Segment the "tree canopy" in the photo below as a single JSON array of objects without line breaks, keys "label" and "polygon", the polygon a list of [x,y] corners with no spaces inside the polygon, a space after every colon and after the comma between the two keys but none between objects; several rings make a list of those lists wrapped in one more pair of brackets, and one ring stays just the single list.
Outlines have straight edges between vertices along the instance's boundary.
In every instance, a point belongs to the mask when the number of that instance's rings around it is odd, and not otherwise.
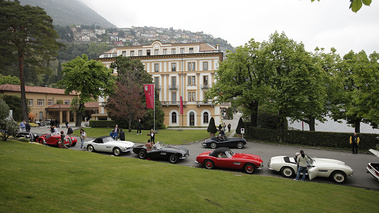
[{"label": "tree canopy", "polygon": [[0,0],[0,51],[2,55],[7,57],[0,57],[1,62],[11,64],[15,61],[18,61],[18,66],[21,89],[21,102],[23,119],[28,120],[26,99],[25,92],[25,82],[24,71],[25,65],[36,68],[39,72],[48,71],[47,62],[53,59],[57,54],[60,44],[56,40],[58,36],[57,32],[54,30],[51,17],[47,15],[45,11],[41,8],[28,5],[22,6],[19,1],[10,1]]},{"label": "tree canopy", "polygon": [[89,60],[87,55],[83,54],[82,57],[78,57],[64,64],[63,65],[63,79],[57,83],[62,86],[64,86],[66,95],[72,92],[78,94],[77,118],[76,125],[80,127],[80,123],[82,120],[82,114],[84,111],[84,104],[88,102],[94,102],[98,101],[98,97],[104,97],[114,92],[115,86],[115,78],[112,74],[112,71],[104,66],[100,61],[93,60]]}]

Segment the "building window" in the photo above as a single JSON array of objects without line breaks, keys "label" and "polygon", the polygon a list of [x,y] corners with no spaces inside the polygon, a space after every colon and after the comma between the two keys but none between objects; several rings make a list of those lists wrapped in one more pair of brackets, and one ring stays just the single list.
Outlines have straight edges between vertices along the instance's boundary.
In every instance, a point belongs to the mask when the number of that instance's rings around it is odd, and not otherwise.
[{"label": "building window", "polygon": [[188,101],[196,101],[196,93],[194,92],[188,92]]},{"label": "building window", "polygon": [[66,100],[65,99],[64,104],[70,104],[70,100]]},{"label": "building window", "polygon": [[44,99],[37,99],[37,106],[44,106]]},{"label": "building window", "polygon": [[208,112],[204,112],[203,117],[203,123],[208,123],[209,119],[209,115]]},{"label": "building window", "polygon": [[176,104],[176,92],[172,92],[171,95],[171,99],[173,104]]},{"label": "building window", "polygon": [[174,49],[171,49],[171,54],[176,54],[176,49],[172,48]]},{"label": "building window", "polygon": [[151,52],[152,51],[148,50],[146,52],[149,57],[151,53]]},{"label": "building window", "polygon": [[171,69],[172,71],[176,71],[176,63],[171,63]]},{"label": "building window", "polygon": [[208,86],[208,76],[203,76],[203,84],[204,88],[207,88]]},{"label": "building window", "polygon": [[54,100],[52,99],[48,99],[48,106],[50,106],[54,104]]},{"label": "building window", "polygon": [[33,99],[29,99],[29,106],[33,106]]},{"label": "building window", "polygon": [[159,77],[154,77],[154,79],[155,89],[159,89]]},{"label": "building window", "polygon": [[171,79],[171,88],[176,88],[176,78],[174,75]]},{"label": "building window", "polygon": [[134,51],[132,51],[134,50],[130,51],[130,56],[134,56]]},{"label": "building window", "polygon": [[192,86],[196,85],[195,78],[195,76],[188,76],[188,86]]},{"label": "building window", "polygon": [[193,50],[193,48],[189,48],[189,53],[193,53],[194,48]]},{"label": "building window", "polygon": [[203,62],[203,71],[208,71],[208,62]]},{"label": "building window", "polygon": [[157,64],[154,64],[154,70],[155,72],[159,72],[159,64],[155,63]]},{"label": "building window", "polygon": [[194,126],[195,124],[195,116],[194,112],[190,112],[189,117],[189,124],[190,126]]},{"label": "building window", "polygon": [[166,55],[167,55],[167,49],[163,49],[163,54]]},{"label": "building window", "polygon": [[175,112],[174,111],[171,115],[171,119],[172,123],[177,123],[177,113]]},{"label": "building window", "polygon": [[122,56],[126,56],[126,51],[122,51]]},{"label": "building window", "polygon": [[142,50],[139,50],[138,52],[138,56],[142,56]]},{"label": "building window", "polygon": [[188,62],[188,71],[195,71],[195,62]]},{"label": "building window", "polygon": [[183,54],[184,54],[184,50],[186,50],[184,48],[180,48],[180,53]]},{"label": "building window", "polygon": [[155,49],[154,51],[154,55],[159,55],[159,49]]}]

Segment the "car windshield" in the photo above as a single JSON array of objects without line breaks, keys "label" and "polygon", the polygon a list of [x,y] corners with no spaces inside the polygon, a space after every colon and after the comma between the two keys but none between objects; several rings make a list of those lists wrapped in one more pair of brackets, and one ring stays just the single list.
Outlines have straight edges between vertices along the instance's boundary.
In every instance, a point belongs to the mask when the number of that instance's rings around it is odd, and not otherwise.
[{"label": "car windshield", "polygon": [[106,137],[104,138],[103,139],[103,143],[111,142],[115,140],[111,137]]},{"label": "car windshield", "polygon": [[226,152],[225,150],[225,153],[227,157],[228,158],[232,157],[234,154],[235,153],[231,150],[227,150]]},{"label": "car windshield", "polygon": [[316,161],[310,157],[307,155],[307,156],[309,159],[309,164],[312,165],[314,165],[312,164]]}]

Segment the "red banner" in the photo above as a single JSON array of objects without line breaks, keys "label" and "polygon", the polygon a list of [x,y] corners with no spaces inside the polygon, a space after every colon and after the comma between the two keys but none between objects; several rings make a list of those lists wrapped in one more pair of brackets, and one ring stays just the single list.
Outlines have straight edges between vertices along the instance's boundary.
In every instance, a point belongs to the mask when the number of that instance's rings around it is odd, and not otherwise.
[{"label": "red banner", "polygon": [[145,95],[146,100],[147,108],[154,109],[154,84],[145,84],[143,85],[144,89]]},{"label": "red banner", "polygon": [[181,95],[180,98],[180,114],[183,114],[183,100]]}]

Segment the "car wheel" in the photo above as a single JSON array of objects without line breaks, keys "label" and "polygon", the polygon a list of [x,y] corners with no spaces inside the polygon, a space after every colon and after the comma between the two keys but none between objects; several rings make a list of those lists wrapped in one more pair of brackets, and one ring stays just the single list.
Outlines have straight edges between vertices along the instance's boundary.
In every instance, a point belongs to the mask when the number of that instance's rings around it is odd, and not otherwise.
[{"label": "car wheel", "polygon": [[169,159],[170,163],[174,164],[178,162],[179,159],[177,155],[173,154],[172,153],[169,157]]},{"label": "car wheel", "polygon": [[205,168],[208,169],[213,169],[214,167],[214,162],[211,160],[206,160],[204,163]]},{"label": "car wheel", "polygon": [[331,175],[330,177],[334,182],[338,183],[342,183],[346,181],[346,174],[344,172],[340,171],[334,171]]},{"label": "car wheel", "polygon": [[237,148],[241,149],[245,147],[244,146],[243,142],[238,142],[237,144]]},{"label": "car wheel", "polygon": [[116,146],[113,150],[113,154],[116,156],[120,156],[122,153],[121,149],[117,147]]},{"label": "car wheel", "polygon": [[92,145],[88,145],[87,150],[90,152],[94,152],[95,150],[93,146]]},{"label": "car wheel", "polygon": [[244,172],[246,172],[248,174],[253,174],[255,171],[255,166],[253,164],[249,163],[247,163],[246,165],[245,163],[244,170],[243,168]]},{"label": "car wheel", "polygon": [[71,146],[72,147],[76,146],[76,143],[72,143]]},{"label": "car wheel", "polygon": [[211,142],[211,148],[215,149],[216,147],[217,149],[217,144],[213,142],[212,144]]},{"label": "car wheel", "polygon": [[43,139],[39,139],[38,142],[38,143],[43,144]]},{"label": "car wheel", "polygon": [[146,157],[146,151],[144,150],[140,150],[138,154],[138,157],[141,159],[145,159]]},{"label": "car wheel", "polygon": [[294,176],[295,173],[293,169],[289,167],[283,167],[280,171],[283,177],[289,178]]}]

